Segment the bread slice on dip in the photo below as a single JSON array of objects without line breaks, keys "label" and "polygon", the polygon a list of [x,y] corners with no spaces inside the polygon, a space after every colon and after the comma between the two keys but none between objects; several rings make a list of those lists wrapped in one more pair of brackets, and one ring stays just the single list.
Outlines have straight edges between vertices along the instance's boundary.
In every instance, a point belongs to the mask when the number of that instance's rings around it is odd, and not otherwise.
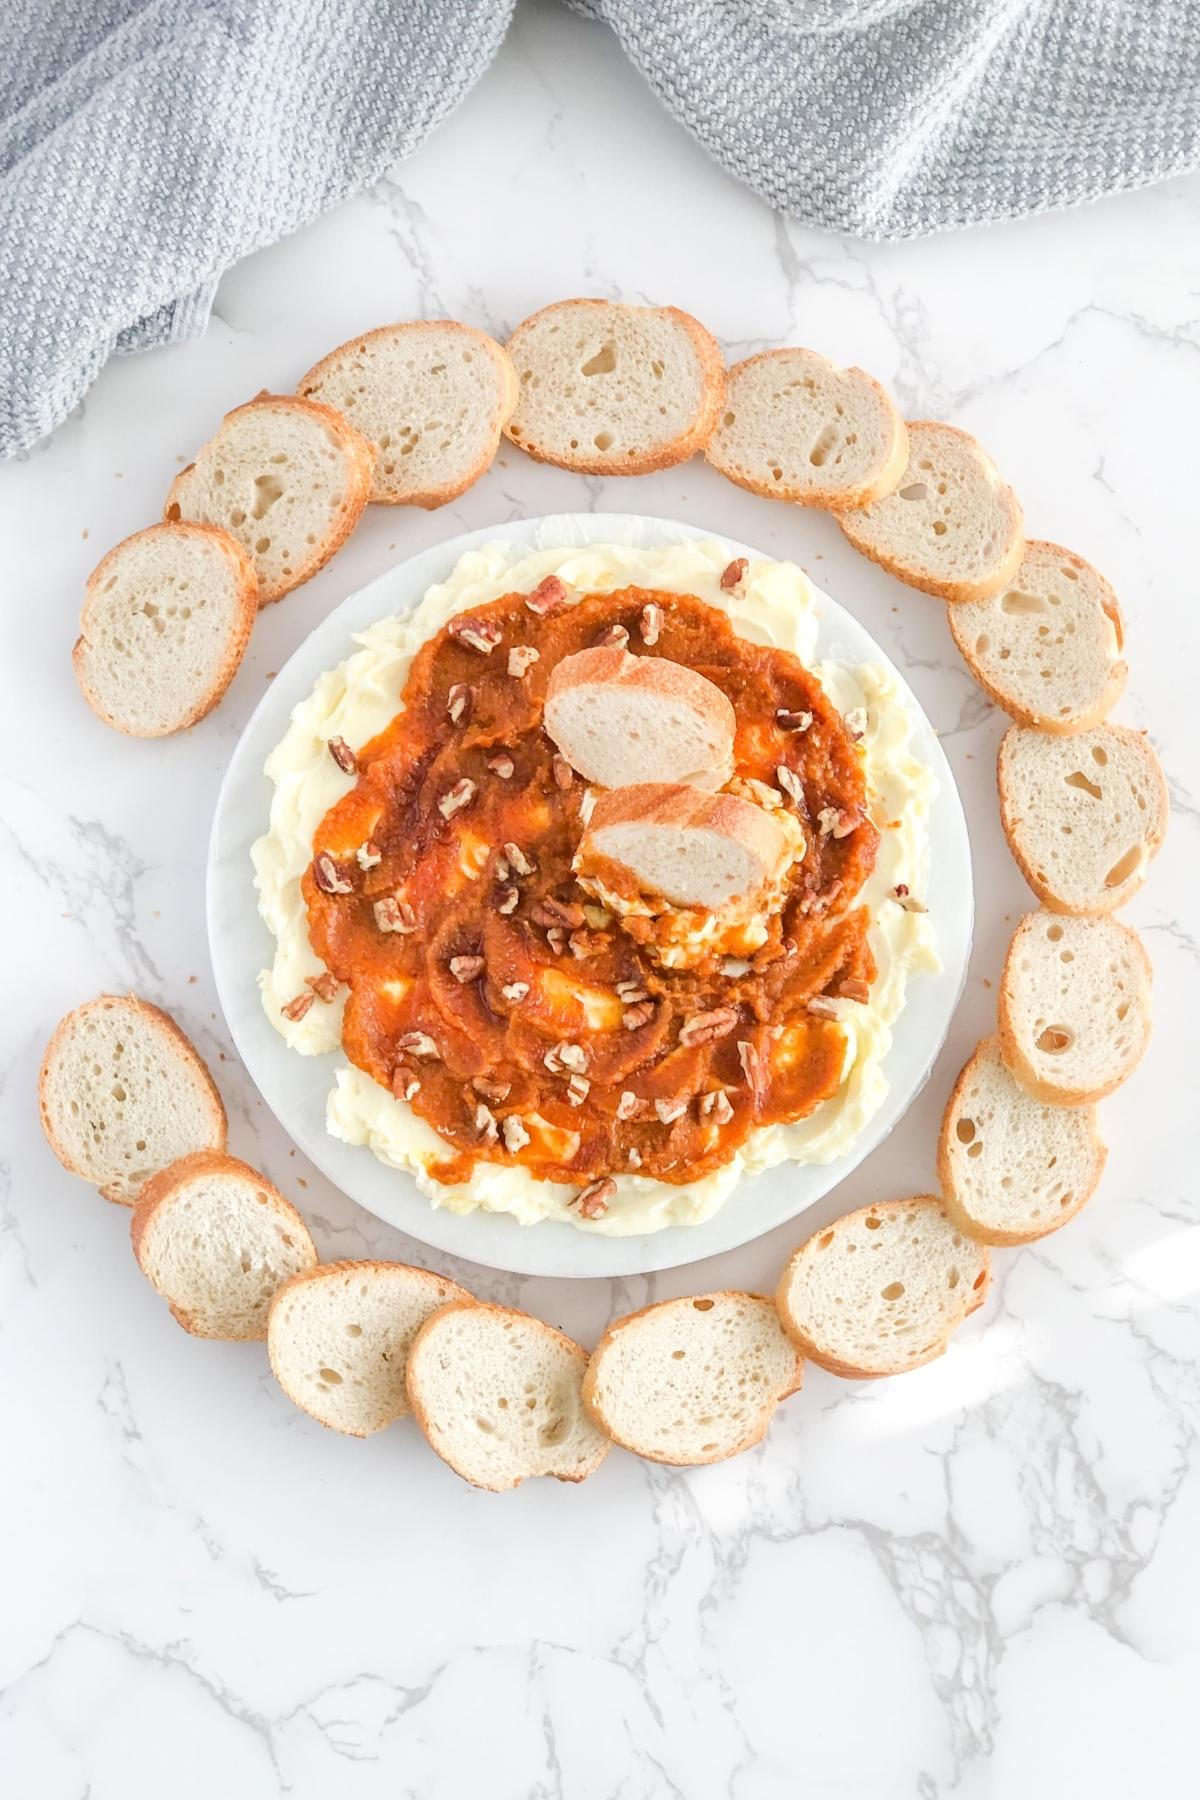
[{"label": "bread slice on dip", "polygon": [[555,302],[530,316],[516,328],[507,347],[517,373],[519,398],[505,433],[532,457],[580,472],[603,475],[644,473],[681,463],[703,448],[712,434],[724,393],[724,362],[719,346],[703,325],[689,314],[672,307],[641,307],[586,297]]},{"label": "bread slice on dip", "polygon": [[141,1193],[131,1221],[131,1242],[140,1269],[164,1300],[178,1323],[193,1336],[226,1340],[265,1339],[270,1302],[278,1287],[297,1271],[315,1266],[318,1254],[303,1218],[272,1184],[250,1166],[223,1153],[202,1151],[186,1157],[149,1179]]},{"label": "bread slice on dip", "polygon": [[302,377],[296,388],[301,397],[334,407],[371,443],[376,455],[370,498],[373,503],[438,508],[460,495],[491,466],[504,427],[517,401],[517,379],[508,353],[488,335],[452,320],[423,320],[392,324],[364,333],[333,350]]},{"label": "bread slice on dip", "polygon": [[378,1261],[343,1261],[301,1270],[282,1284],[271,1301],[266,1342],[273,1374],[286,1396],[324,1426],[358,1437],[370,1436],[409,1412],[405,1382],[409,1352],[418,1329],[433,1312],[452,1301],[469,1302],[473,1296],[452,1280],[419,1268]]},{"label": "bread slice on dip", "polygon": [[226,1112],[210,1072],[189,1040],[166,1012],[136,997],[103,995],[76,1008],[59,1023],[43,1056],[39,1078],[39,1111],[46,1138],[64,1168],[97,1186],[106,1199],[123,1205],[134,1205],[146,1181],[159,1170],[195,1150],[223,1151],[226,1140]]},{"label": "bread slice on dip", "polygon": [[568,762],[586,779],[609,789],[644,781],[649,771],[661,782],[684,782],[708,788],[719,788],[731,775],[736,718],[731,702],[715,684],[693,670],[663,657],[634,656],[619,646],[592,647],[563,658],[551,672],[544,703],[544,728]]},{"label": "bread slice on dip", "polygon": [[375,453],[370,443],[334,409],[293,395],[262,395],[226,415],[216,435],[174,479],[163,513],[167,521],[188,520],[220,526],[242,544],[257,571],[260,606],[276,601],[314,576],[343,544],[358,522],[371,494]]},{"label": "bread slice on dip", "polygon": [[418,1332],[408,1358],[407,1389],[410,1406],[431,1447],[455,1472],[477,1487],[495,1491],[509,1490],[531,1476],[551,1476],[562,1481],[581,1482],[597,1468],[611,1446],[584,1409],[580,1391],[588,1359],[581,1347],[556,1329],[512,1308],[466,1301],[449,1304],[431,1315]]},{"label": "bread slice on dip", "polygon": [[576,868],[583,874],[611,863],[628,872],[641,891],[660,896],[676,904],[720,911],[736,900],[753,900],[785,873],[799,847],[779,815],[732,794],[706,792],[685,784],[646,783],[612,789],[597,798],[576,858]]},{"label": "bread slice on dip", "polygon": [[727,478],[762,497],[839,511],[869,504],[894,490],[905,469],[908,452],[907,430],[897,408],[878,382],[858,368],[840,369],[812,350],[791,347],[764,352],[730,367],[719,421],[704,455]]},{"label": "bread slice on dip", "polygon": [[862,1380],[906,1372],[942,1354],[957,1326],[984,1302],[989,1281],[988,1249],[967,1237],[937,1197],[925,1195],[873,1205],[849,1214],[808,1239],[789,1259],[775,1296],[784,1326],[805,1355],[834,1374]]},{"label": "bread slice on dip", "polygon": [[213,526],[178,522],[157,524],[132,535],[109,551],[89,577],[72,662],[84,698],[100,719],[117,730],[140,738],[160,737],[193,726],[218,704],[241,664],[258,606],[257,580],[249,555],[231,535]]},{"label": "bread slice on dip", "polygon": [[773,1299],[748,1293],[724,1291],[707,1295],[662,1302],[618,1320],[607,1328],[590,1359],[583,1387],[583,1401],[598,1426],[619,1445],[649,1460],[680,1466],[713,1463],[747,1450],[763,1438],[780,1401],[799,1390],[803,1373],[803,1356],[783,1330]]}]

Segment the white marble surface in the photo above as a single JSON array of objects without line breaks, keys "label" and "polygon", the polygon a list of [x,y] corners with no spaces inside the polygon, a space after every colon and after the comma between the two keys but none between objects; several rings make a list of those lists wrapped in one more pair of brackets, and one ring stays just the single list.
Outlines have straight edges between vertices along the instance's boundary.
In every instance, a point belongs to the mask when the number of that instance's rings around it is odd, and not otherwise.
[{"label": "white marble surface", "polygon": [[[792,228],[720,174],[654,104],[601,29],[537,6],[524,11],[498,66],[425,150],[368,194],[228,276],[204,340],[109,368],[78,416],[27,462],[0,470],[5,971],[0,1300],[7,1380],[0,1485],[0,1770],[18,1800],[253,1800],[276,1792],[310,1800],[853,1796],[858,1800],[1123,1800],[1195,1793],[1194,1710],[1200,1667],[1200,1234],[1195,1226],[1200,788],[1196,695],[1195,424],[1200,397],[1200,179],[1057,217],[915,245],[871,248]],[[1114,579],[1128,615],[1132,680],[1120,716],[1148,727],[1168,767],[1176,808],[1170,840],[1129,917],[1146,932],[1157,972],[1157,1033],[1142,1072],[1102,1110],[1110,1160],[1100,1195],[1060,1238],[998,1259],[994,1296],[938,1364],[895,1382],[855,1387],[814,1372],[755,1453],[705,1472],[670,1473],[616,1453],[583,1489],[538,1483],[499,1499],[462,1487],[405,1426],[362,1444],[325,1433],[281,1399],[258,1347],[204,1345],[176,1330],[129,1257],[125,1217],[63,1174],[39,1137],[36,1060],[58,1014],[101,988],[134,988],[173,1009],[215,1065],[230,1107],[233,1148],[260,1163],[306,1211],[325,1253],[422,1258],[422,1250],[345,1202],[294,1154],[231,1059],[206,965],[200,872],[219,773],[265,679],[333,603],[411,550],[461,529],[555,508],[640,509],[702,521],[801,560],[889,646],[944,735],[972,821],[980,922],[968,990],[931,1086],[895,1135],[817,1215],[929,1185],[935,1123],[956,1068],[990,1019],[1001,951],[1028,897],[1003,851],[992,792],[1000,720],[958,666],[940,607],[853,558],[830,523],[741,495],[700,465],[634,482],[581,481],[510,452],[460,503],[436,515],[372,513],[334,567],[265,617],[226,704],[189,737],[148,747],[110,735],[81,705],[68,668],[83,577],[106,545],[154,517],[168,479],[228,407],[263,385],[286,387],[322,350],[368,324],[422,312],[461,316],[501,333],[544,300],[577,291],[674,301],[701,315],[734,354],[797,340],[877,372],[912,414],[947,417],[979,433],[1023,493],[1030,529],[1089,555]],[[697,1270],[616,1285],[522,1280],[456,1267],[481,1292],[515,1301],[591,1340],[610,1313],[704,1283],[770,1284],[795,1234],[786,1230]]]}]

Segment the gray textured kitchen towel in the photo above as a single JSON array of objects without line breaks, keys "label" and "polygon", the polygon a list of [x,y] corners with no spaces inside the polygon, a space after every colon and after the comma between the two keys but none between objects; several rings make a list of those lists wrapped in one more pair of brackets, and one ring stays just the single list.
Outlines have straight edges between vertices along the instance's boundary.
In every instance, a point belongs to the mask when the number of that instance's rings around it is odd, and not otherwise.
[{"label": "gray textured kitchen towel", "polygon": [[[503,41],[514,0],[0,0],[0,457],[28,448],[67,416],[110,354],[175,340],[204,328],[218,277],[235,259],[290,232],[412,151],[469,89]],[[1059,207],[1156,180],[1200,165],[1200,0],[569,0],[581,13],[609,24],[655,94],[717,160],[773,205],[808,223],[874,238],[902,237]]]}]

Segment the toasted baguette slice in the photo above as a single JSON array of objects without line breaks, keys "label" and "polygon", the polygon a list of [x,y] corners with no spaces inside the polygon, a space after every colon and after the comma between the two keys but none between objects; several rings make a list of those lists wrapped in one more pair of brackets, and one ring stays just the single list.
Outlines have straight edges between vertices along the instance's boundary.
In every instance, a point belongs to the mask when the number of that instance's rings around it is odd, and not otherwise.
[{"label": "toasted baguette slice", "polygon": [[738,899],[751,899],[781,875],[793,856],[793,844],[778,816],[736,795],[706,793],[684,784],[650,783],[617,788],[598,796],[576,858],[575,868],[586,875],[598,862],[619,865],[632,876],[641,892],[659,895],[676,904],[719,911]]},{"label": "toasted baguette slice", "polygon": [[184,1329],[197,1337],[226,1340],[265,1339],[269,1306],[276,1289],[293,1274],[316,1265],[317,1252],[302,1216],[264,1177],[248,1165],[223,1153],[200,1151],[184,1158],[147,1181],[131,1219],[131,1243],[140,1268]]},{"label": "toasted baguette slice", "polygon": [[1107,1096],[1126,1080],[1144,1055],[1150,1032],[1151,966],[1137,933],[1108,917],[1066,917],[1040,911],[1023,918],[1011,941],[1002,974],[998,1002],[999,1037],[1004,1060],[1020,1085],[1033,1097],[1050,1104],[1085,1107]]},{"label": "toasted baguette slice", "polygon": [[128,735],[146,738],[163,736],[193,726],[218,704],[242,661],[259,601],[254,569],[242,546],[224,531],[203,524],[159,524],[134,534],[110,550],[88,579],[79,635],[71,658],[83,696],[100,719]]},{"label": "toasted baguette slice", "polygon": [[992,1245],[1016,1245],[1033,1241],[1058,1229],[1078,1212],[1098,1186],[1107,1153],[1098,1133],[1094,1108],[1067,1108],[1036,1101],[1016,1082],[1002,1059],[998,1039],[991,1037],[981,1042],[960,1074],[943,1117],[938,1149],[938,1175],[947,1211],[966,1234]]},{"label": "toasted baguette slice", "polygon": [[550,305],[520,323],[507,345],[518,379],[518,403],[505,429],[508,437],[535,459],[592,475],[639,474],[679,464],[704,447],[714,428],[724,392],[724,363],[717,342],[693,316],[674,308],[639,307],[597,299],[571,299]]},{"label": "toasted baguette slice", "polygon": [[374,460],[373,447],[334,409],[293,396],[263,394],[225,416],[218,433],[173,481],[163,514],[168,521],[191,520],[220,526],[239,541],[252,559],[258,580],[260,606],[275,602],[316,574],[352,533],[371,495]]},{"label": "toasted baguette slice", "polygon": [[207,1066],[168,1014],[133,996],[102,996],[75,1009],[59,1023],[44,1054],[39,1075],[39,1108],[45,1136],[66,1169],[99,1187],[106,1200],[133,1206],[145,1182],[156,1172],[195,1150],[224,1150],[227,1116]]},{"label": "toasted baguette slice", "polygon": [[596,1428],[582,1405],[580,1390],[588,1359],[585,1351],[558,1330],[520,1312],[505,1307],[464,1301],[449,1304],[430,1316],[420,1328],[409,1354],[407,1380],[408,1402],[432,1448],[458,1474],[477,1487],[498,1492],[516,1487],[529,1476],[551,1476],[563,1481],[580,1482],[593,1472],[609,1450],[609,1441]]},{"label": "toasted baguette slice", "polygon": [[748,1293],[725,1291],[699,1297],[665,1301],[613,1322],[604,1333],[590,1359],[582,1390],[584,1403],[598,1427],[617,1444],[649,1460],[680,1466],[714,1463],[752,1447],[763,1438],[779,1402],[801,1387],[804,1359],[782,1329],[773,1299]]},{"label": "toasted baguette slice", "polygon": [[493,462],[502,429],[518,399],[516,375],[506,350],[483,333],[453,321],[415,321],[384,326],[346,342],[309,370],[297,385],[299,395],[336,408],[369,440],[376,454],[371,502],[436,509],[466,491]]},{"label": "toasted baguette slice", "polygon": [[1163,770],[1144,735],[1107,723],[1065,738],[1014,724],[1003,738],[998,759],[998,783],[1002,824],[1010,849],[1027,881],[1045,907],[1061,913],[1100,914],[1116,910],[1138,890],[1166,832],[1169,802]]},{"label": "toasted baguette slice", "polygon": [[1022,507],[1012,489],[1004,485],[993,463],[973,436],[946,424],[922,421],[908,424],[909,451],[907,465],[894,492],[860,510],[839,513],[838,523],[853,546],[908,585],[951,602],[982,600],[1008,586],[1019,567],[1024,547]]},{"label": "toasted baguette slice", "polygon": [[1051,733],[1071,733],[1094,725],[1107,715],[1124,688],[1128,668],[1122,659],[1124,625],[1117,597],[1106,580],[1082,558],[1051,542],[1029,541],[1015,576],[990,598],[950,605],[947,616],[956,643],[974,678],[997,703],[1020,723]]},{"label": "toasted baguette slice", "polygon": [[725,399],[715,431],[704,452],[709,462],[729,479],[759,496],[835,510],[862,507],[892,492],[906,467],[908,448],[906,427],[889,395],[873,378],[857,368],[841,369],[810,349],[786,348],[761,353],[735,365],[728,371]]},{"label": "toasted baguette slice", "polygon": [[720,787],[730,776],[736,719],[732,704],[716,685],[688,667],[660,657],[631,655],[620,647],[596,647],[562,658],[550,675],[544,705],[544,727],[566,759],[586,779],[610,788],[641,782],[650,770],[663,782],[686,782],[708,788]]},{"label": "toasted baguette slice", "polygon": [[966,1237],[936,1197],[920,1196],[871,1206],[849,1214],[813,1236],[795,1252],[784,1269],[776,1297],[783,1324],[806,1356],[835,1374],[856,1380],[906,1372],[943,1354],[954,1330],[984,1301],[991,1271],[986,1248]]},{"label": "toasted baguette slice", "polygon": [[302,1270],[280,1286],[271,1302],[267,1332],[268,1352],[275,1379],[291,1401],[325,1426],[361,1438],[378,1431],[409,1412],[405,1382],[409,1351],[418,1329],[432,1312],[452,1301],[470,1302],[472,1296],[455,1282],[422,1269],[378,1261],[344,1261]]}]

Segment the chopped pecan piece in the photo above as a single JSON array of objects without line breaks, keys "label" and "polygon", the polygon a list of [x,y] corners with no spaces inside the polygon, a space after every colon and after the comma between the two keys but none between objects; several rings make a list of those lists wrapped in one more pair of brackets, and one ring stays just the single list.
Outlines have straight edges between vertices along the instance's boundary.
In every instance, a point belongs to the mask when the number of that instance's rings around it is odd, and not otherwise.
[{"label": "chopped pecan piece", "polygon": [[316,976],[306,977],[306,984],[317,998],[326,1003],[330,1003],[337,997],[341,984],[336,976],[327,970]]},{"label": "chopped pecan piece", "polygon": [[656,1099],[654,1103],[654,1109],[660,1122],[667,1124],[672,1123],[684,1116],[688,1108],[688,1101],[684,1099],[670,1100]]},{"label": "chopped pecan piece", "polygon": [[511,647],[508,654],[507,669],[509,675],[518,679],[523,678],[534,663],[540,659],[540,652],[532,646],[523,645]]},{"label": "chopped pecan piece", "polygon": [[447,692],[447,709],[450,720],[455,724],[463,724],[470,718],[475,698],[475,689],[467,683],[452,683]]},{"label": "chopped pecan piece", "polygon": [[737,587],[745,577],[748,567],[748,560],[743,557],[732,560],[725,568],[720,577],[720,587],[724,590],[731,590]]},{"label": "chopped pecan piece", "polygon": [[520,897],[519,891],[515,886],[501,887],[497,893],[497,911],[504,916],[510,915],[516,910]]},{"label": "chopped pecan piece", "polygon": [[625,1006],[622,1016],[623,1027],[627,1030],[637,1030],[651,1021],[655,1012],[655,1002],[648,998],[640,1002]]},{"label": "chopped pecan piece", "polygon": [[868,724],[868,714],[864,705],[850,709],[844,716],[844,724],[847,732],[854,741],[859,741],[865,736]]},{"label": "chopped pecan piece", "polygon": [[679,1043],[688,1047],[712,1043],[727,1035],[738,1023],[738,1011],[736,1006],[712,1009],[692,1015],[682,1025],[679,1032]]},{"label": "chopped pecan piece", "polygon": [[450,972],[459,983],[465,985],[476,980],[484,971],[486,967],[485,958],[481,955],[457,955],[449,959]]},{"label": "chopped pecan piece", "polygon": [[529,992],[529,984],[522,982],[515,982],[502,987],[501,991],[504,998],[515,1004],[520,1002],[526,998]]},{"label": "chopped pecan piece", "polygon": [[928,909],[926,905],[911,895],[907,884],[900,883],[892,891],[891,896],[904,911],[917,914],[927,913]]},{"label": "chopped pecan piece", "polygon": [[553,575],[545,578],[530,594],[526,595],[524,603],[527,609],[538,616],[545,617],[550,616],[578,603],[582,596],[558,577]]},{"label": "chopped pecan piece", "polygon": [[493,1080],[482,1076],[475,1076],[470,1083],[483,1099],[494,1104],[502,1103],[511,1091],[511,1083]]},{"label": "chopped pecan piece", "polygon": [[416,931],[416,917],[411,904],[392,894],[375,901],[373,909],[375,923],[378,930],[385,933],[410,934]]},{"label": "chopped pecan piece", "polygon": [[436,1043],[428,1034],[418,1030],[403,1033],[397,1040],[397,1049],[419,1059],[430,1060],[441,1060],[440,1052]]},{"label": "chopped pecan piece", "polygon": [[602,944],[592,933],[585,929],[581,928],[570,933],[568,941],[569,948],[575,959],[584,960],[597,953]]},{"label": "chopped pecan piece", "polygon": [[585,916],[582,906],[572,902],[561,902],[552,896],[547,895],[542,897],[533,907],[532,916],[535,922],[541,925],[573,930],[585,925]]},{"label": "chopped pecan piece", "polygon": [[565,1040],[546,1053],[545,1062],[547,1068],[556,1073],[564,1069],[578,1073],[584,1073],[588,1062],[588,1053],[584,1046]]},{"label": "chopped pecan piece", "polygon": [[411,1067],[403,1063],[398,1063],[393,1071],[392,1084],[392,1093],[395,1098],[411,1101],[420,1088],[420,1079]]},{"label": "chopped pecan piece", "polygon": [[719,1126],[730,1122],[734,1115],[733,1108],[724,1089],[719,1089],[704,1095],[700,1098],[698,1108],[700,1116],[710,1118]]},{"label": "chopped pecan piece", "polygon": [[631,1004],[648,998],[647,992],[641,985],[640,978],[627,979],[615,983],[615,991],[625,1004]]},{"label": "chopped pecan piece", "polygon": [[804,801],[804,793],[803,784],[798,773],[786,765],[778,765],[776,771],[776,776],[779,787],[797,806]]},{"label": "chopped pecan piece", "polygon": [[555,754],[552,763],[552,772],[556,787],[561,791],[568,791],[573,784],[574,772],[570,763],[560,754]]},{"label": "chopped pecan piece", "polygon": [[816,1017],[836,1019],[840,1017],[840,1010],[834,997],[829,995],[819,994],[810,996],[806,1002],[806,1011]]},{"label": "chopped pecan piece", "polygon": [[640,1169],[642,1165],[642,1158],[638,1149],[634,1146],[629,1146],[626,1159],[628,1167],[632,1170]]},{"label": "chopped pecan piece", "polygon": [[511,755],[506,752],[500,752],[489,758],[487,762],[487,768],[501,779],[506,780],[510,779],[514,772],[515,764]]},{"label": "chopped pecan piece", "polygon": [[779,709],[775,715],[775,720],[780,729],[786,732],[802,733],[808,730],[813,722],[813,715],[810,711]]},{"label": "chopped pecan piece", "polygon": [[506,842],[503,846],[503,853],[512,869],[518,876],[527,877],[535,873],[536,863],[519,846],[511,842]]},{"label": "chopped pecan piece", "polygon": [[592,641],[594,647],[619,647],[623,648],[629,643],[629,631],[618,623],[603,630],[594,637]]},{"label": "chopped pecan piece", "polygon": [[643,641],[647,647],[651,647],[659,641],[664,621],[664,612],[661,605],[651,601],[642,610],[639,620],[639,628]]},{"label": "chopped pecan piece", "polygon": [[473,1121],[476,1132],[484,1142],[496,1141],[499,1133],[498,1121],[487,1105],[481,1102],[474,1108]]},{"label": "chopped pecan piece", "polygon": [[280,1008],[281,1015],[292,1022],[299,1022],[307,1014],[314,1002],[315,996],[313,992],[309,991],[299,994]]},{"label": "chopped pecan piece", "polygon": [[855,821],[846,811],[832,807],[824,807],[818,812],[817,821],[821,836],[832,836],[835,840],[843,838],[851,833],[855,828]]},{"label": "chopped pecan piece", "polygon": [[566,934],[561,926],[551,926],[546,933],[547,943],[554,954],[559,956],[563,954]]},{"label": "chopped pecan piece", "polygon": [[438,809],[444,819],[448,819],[471,803],[476,793],[476,784],[468,778],[464,777],[454,784],[438,802]]},{"label": "chopped pecan piece", "polygon": [[358,760],[355,753],[342,737],[336,736],[327,741],[328,750],[333,760],[341,771],[350,775],[357,773],[358,767]]},{"label": "chopped pecan piece", "polygon": [[856,978],[849,978],[842,981],[839,988],[839,996],[857,1003],[868,1003],[870,996],[869,984],[864,980]]},{"label": "chopped pecan piece", "polygon": [[642,1108],[643,1103],[637,1095],[629,1090],[623,1090],[620,1096],[616,1110],[617,1120],[626,1121],[633,1119]]},{"label": "chopped pecan piece", "polygon": [[353,892],[353,885],[342,866],[328,852],[322,852],[315,857],[313,867],[316,885],[322,891],[331,895],[343,895]]},{"label": "chopped pecan piece", "polygon": [[452,619],[447,628],[449,635],[484,655],[488,655],[500,643],[502,634],[498,625],[491,621],[485,621],[469,617]]},{"label": "chopped pecan piece", "polygon": [[610,1201],[616,1196],[616,1182],[610,1177],[604,1177],[592,1183],[579,1192],[572,1204],[577,1206],[581,1216],[586,1219],[593,1219],[601,1217],[607,1212]]},{"label": "chopped pecan piece", "polygon": [[766,1084],[766,1072],[761,1051],[755,1044],[748,1040],[741,1040],[737,1045],[739,1060],[748,1085],[756,1101],[761,1100]]},{"label": "chopped pecan piece", "polygon": [[382,855],[373,839],[368,839],[358,847],[355,854],[358,865],[365,872],[379,865],[382,861]]},{"label": "chopped pecan piece", "polygon": [[742,784],[750,790],[753,798],[769,811],[780,808],[783,804],[779,791],[754,777],[745,777]]},{"label": "chopped pecan piece", "polygon": [[572,1074],[567,1084],[566,1095],[569,1104],[576,1106],[582,1105],[587,1098],[590,1091],[591,1082],[584,1076],[579,1074]]},{"label": "chopped pecan piece", "polygon": [[531,1142],[530,1135],[519,1115],[511,1114],[504,1119],[501,1127],[505,1148],[511,1153],[515,1154]]}]

